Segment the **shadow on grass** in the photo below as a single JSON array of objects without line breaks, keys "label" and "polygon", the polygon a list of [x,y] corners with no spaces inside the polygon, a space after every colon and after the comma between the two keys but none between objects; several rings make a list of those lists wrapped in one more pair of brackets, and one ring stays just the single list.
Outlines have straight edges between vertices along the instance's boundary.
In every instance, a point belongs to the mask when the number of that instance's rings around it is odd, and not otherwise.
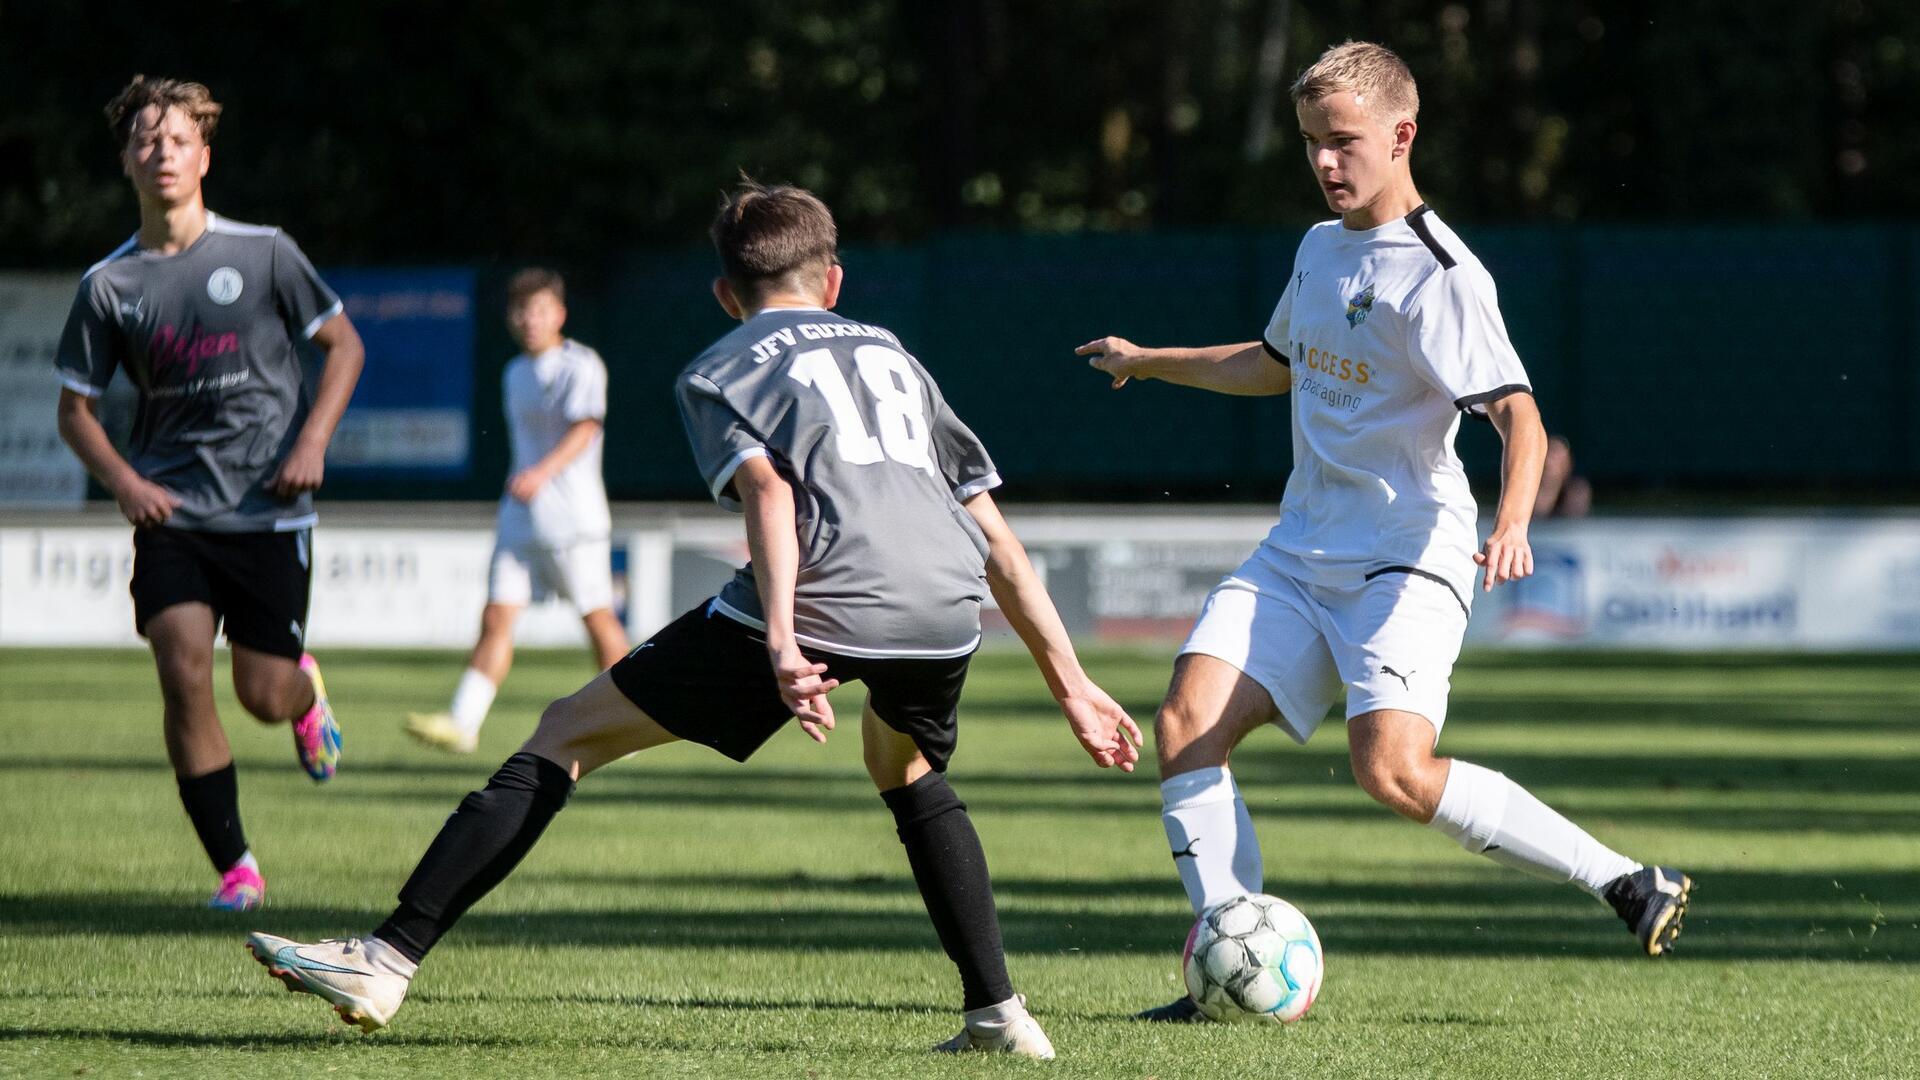
[{"label": "shadow on grass", "polygon": [[145,1028],[121,1028],[85,1025],[68,1028],[38,1026],[0,1030],[0,1042],[54,1040],[121,1043],[160,1049],[312,1049],[351,1045],[388,1045],[414,1047],[442,1047],[466,1049],[478,1047],[508,1048],[527,1044],[527,1040],[472,1034],[446,1035],[395,1035],[382,1033],[375,1042],[362,1042],[351,1032],[325,1033],[218,1034]]},{"label": "shadow on grass", "polygon": [[[1676,756],[1507,750],[1473,757],[1478,763],[1501,770],[1532,789],[1555,792],[1550,800],[1576,819],[1620,824],[1800,833],[1920,835],[1920,809],[1913,804],[1920,764],[1910,757],[1794,757],[1758,754]],[[880,801],[852,761],[835,770],[672,763],[654,768],[644,760],[618,763],[586,780],[572,799],[573,806],[882,813]],[[1159,801],[1152,776],[1083,768],[1004,771],[985,763],[987,745],[976,748],[977,763],[966,760],[965,746],[953,774],[955,786],[979,812],[1108,815],[1150,828]],[[1352,788],[1345,748],[1333,741],[1323,749],[1249,743],[1236,754],[1236,774],[1257,817],[1276,814],[1344,821],[1387,821],[1391,816]],[[454,807],[462,790],[482,786],[493,764],[432,760],[358,762],[334,786],[369,814],[384,806]],[[0,757],[0,771],[150,773],[157,790],[171,791],[171,773],[164,762],[70,755],[58,758]],[[1744,805],[1673,807],[1665,796],[1730,796],[1751,792]],[[1899,800],[1883,806],[1823,802],[1822,795],[1889,796]],[[1602,808],[1589,809],[1581,789],[1604,793]],[[1621,805],[1622,792],[1648,794],[1638,805]],[[1772,803],[1773,796],[1814,796]],[[1328,789],[1338,789],[1345,797],[1328,800]]]},{"label": "shadow on grass", "polygon": [[[639,904],[594,908],[492,909],[485,903],[461,922],[451,939],[474,944],[881,951],[935,949],[937,944],[904,869],[897,878],[756,876],[730,873],[652,878],[638,875],[579,876],[560,880],[628,891],[669,887],[716,890],[727,902],[708,909]],[[1574,891],[1501,875],[1484,882],[1438,882],[1416,888],[1365,882],[1270,882],[1269,886],[1310,912],[1329,951],[1355,955],[1629,957],[1632,940],[1611,913]],[[1724,960],[1812,959],[1909,964],[1920,961],[1920,907],[1914,875],[1806,872],[1785,874],[1716,870],[1703,873],[1681,948],[1683,955]],[[1002,878],[995,884],[1011,905],[1001,912],[1004,937],[1011,954],[1128,954],[1172,951],[1188,930],[1176,880],[1169,875],[1079,882],[1048,878]],[[236,943],[250,926],[309,940],[368,929],[384,912],[279,904],[242,922],[174,898],[139,894],[0,895],[8,930],[44,934],[117,935],[231,935]]]}]

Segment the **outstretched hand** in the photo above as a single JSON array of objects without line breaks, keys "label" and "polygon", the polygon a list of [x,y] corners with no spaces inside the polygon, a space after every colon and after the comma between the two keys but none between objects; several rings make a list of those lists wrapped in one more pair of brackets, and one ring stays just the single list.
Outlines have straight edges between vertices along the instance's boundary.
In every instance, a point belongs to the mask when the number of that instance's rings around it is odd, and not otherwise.
[{"label": "outstretched hand", "polygon": [[1100,768],[1118,767],[1125,772],[1132,772],[1139,758],[1139,748],[1143,741],[1139,726],[1113,698],[1097,686],[1089,683],[1084,690],[1067,696],[1058,703],[1076,738]]},{"label": "outstretched hand", "polygon": [[1110,376],[1112,389],[1119,389],[1138,374],[1144,359],[1145,350],[1123,337],[1107,336],[1086,343],[1076,348],[1076,355],[1086,356],[1091,367]]},{"label": "outstretched hand", "polygon": [[835,724],[832,707],[826,695],[839,685],[839,680],[822,678],[828,665],[811,662],[794,646],[769,652],[780,695],[809,738],[823,745]]},{"label": "outstretched hand", "polygon": [[1525,527],[1521,525],[1518,529],[1498,528],[1489,537],[1482,551],[1473,555],[1474,563],[1484,568],[1483,591],[1490,591],[1496,585],[1530,576],[1534,570],[1533,556]]}]

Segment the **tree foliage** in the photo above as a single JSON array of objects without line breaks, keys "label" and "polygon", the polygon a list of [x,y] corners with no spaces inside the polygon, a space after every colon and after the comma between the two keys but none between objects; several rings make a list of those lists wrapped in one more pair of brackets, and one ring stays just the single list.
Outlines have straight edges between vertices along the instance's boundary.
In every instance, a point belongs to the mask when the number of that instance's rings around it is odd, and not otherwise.
[{"label": "tree foliage", "polygon": [[1285,83],[1325,45],[1352,37],[1384,41],[1404,54],[1421,81],[1424,103],[1415,174],[1430,201],[1460,220],[1786,219],[1913,216],[1920,198],[1920,7],[1888,0],[1729,3],[1374,0],[855,0],[827,5],[731,0],[703,4],[420,0],[405,4],[276,0],[171,7],[117,2],[0,5],[0,194],[0,260],[11,265],[75,264],[95,258],[127,234],[134,210],[98,109],[133,71],[200,78],[227,104],[209,200],[238,217],[286,223],[326,261],[472,260],[537,253],[586,261],[638,246],[693,243],[722,189],[740,170],[817,187],[837,209],[849,240],[891,242],[954,227],[1054,231],[1259,226],[1317,217],[1319,201],[1298,156]]}]

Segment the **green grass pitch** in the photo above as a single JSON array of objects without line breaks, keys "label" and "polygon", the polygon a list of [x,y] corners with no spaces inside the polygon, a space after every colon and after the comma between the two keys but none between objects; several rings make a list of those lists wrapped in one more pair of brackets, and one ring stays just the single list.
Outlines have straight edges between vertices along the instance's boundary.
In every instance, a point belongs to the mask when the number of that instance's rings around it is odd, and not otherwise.
[{"label": "green grass pitch", "polygon": [[[270,884],[266,909],[236,918],[200,908],[213,881],[177,803],[161,746],[154,675],[142,652],[4,651],[0,667],[0,1076],[667,1076],[760,1077],[951,1076],[1208,1077],[1916,1075],[1920,1060],[1920,684],[1913,658],[1470,656],[1459,670],[1444,750],[1505,771],[1617,847],[1689,869],[1699,889],[1676,957],[1647,961],[1612,914],[1581,894],[1504,871],[1372,805],[1351,783],[1338,724],[1301,749],[1274,732],[1252,740],[1235,764],[1264,842],[1268,886],[1314,918],[1329,955],[1324,996],[1293,1028],[1137,1026],[1124,1015],[1176,993],[1176,955],[1189,920],[1161,833],[1154,778],[1094,770],[1067,736],[1025,657],[991,652],[975,665],[952,780],[978,822],[995,876],[1013,975],[1061,1051],[1057,1063],[931,1059],[925,1048],[957,1030],[958,986],[921,910],[887,815],[865,779],[851,726],[820,749],[790,729],[744,768],[695,747],[667,747],[592,776],[516,875],[479,905],[428,961],[394,1027],[370,1037],[342,1025],[317,999],[287,994],[242,952],[248,928],[312,938],[371,929],[447,812],[518,744],[544,703],[584,679],[581,653],[523,654],[473,758],[441,757],[404,740],[401,713],[442,703],[460,664],[451,654],[335,653],[322,658],[347,735],[341,774],[317,787],[296,770],[285,730],[258,728],[220,691],[237,754],[248,830]],[[1090,668],[1145,722],[1166,683],[1166,653],[1113,651],[1090,656]]]}]

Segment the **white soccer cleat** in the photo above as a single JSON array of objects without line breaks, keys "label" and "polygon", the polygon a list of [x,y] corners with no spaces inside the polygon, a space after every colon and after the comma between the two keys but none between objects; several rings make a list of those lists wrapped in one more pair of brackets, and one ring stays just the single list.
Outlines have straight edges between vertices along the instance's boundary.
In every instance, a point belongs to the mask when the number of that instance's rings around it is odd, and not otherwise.
[{"label": "white soccer cleat", "polygon": [[1054,1060],[1055,1050],[1042,1028],[1026,1009],[1024,996],[1018,995],[1002,1003],[966,1013],[964,1029],[953,1038],[934,1047],[937,1053],[993,1052],[1012,1054],[1040,1060]]},{"label": "white soccer cleat", "polygon": [[377,939],[341,938],[306,944],[259,932],[250,933],[247,944],[250,953],[291,991],[313,994],[331,1003],[342,1020],[370,1033],[388,1024],[404,999],[415,965]]},{"label": "white soccer cleat", "polygon": [[465,754],[472,753],[477,747],[478,733],[463,730],[449,713],[408,713],[405,728],[408,735],[424,745],[454,753]]}]

